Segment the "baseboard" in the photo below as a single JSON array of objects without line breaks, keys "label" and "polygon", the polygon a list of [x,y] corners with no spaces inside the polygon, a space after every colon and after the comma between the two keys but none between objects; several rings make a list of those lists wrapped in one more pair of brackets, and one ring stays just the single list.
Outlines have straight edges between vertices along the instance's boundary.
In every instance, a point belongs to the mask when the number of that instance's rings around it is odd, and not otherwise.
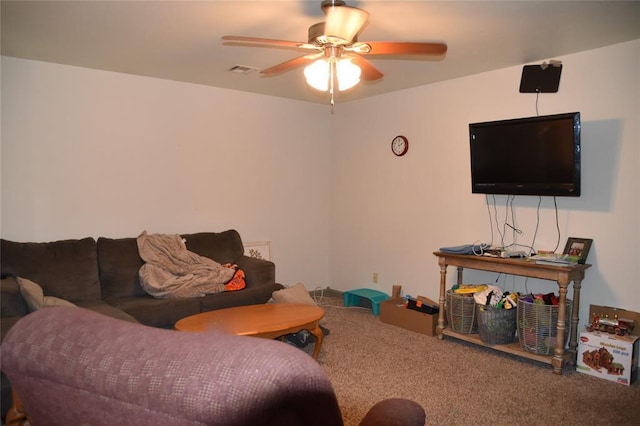
[{"label": "baseboard", "polygon": [[313,297],[325,296],[326,297],[333,297],[342,298],[343,296],[343,292],[335,289],[331,289],[330,287],[327,287],[323,289],[322,288],[318,288],[309,292],[310,296]]}]

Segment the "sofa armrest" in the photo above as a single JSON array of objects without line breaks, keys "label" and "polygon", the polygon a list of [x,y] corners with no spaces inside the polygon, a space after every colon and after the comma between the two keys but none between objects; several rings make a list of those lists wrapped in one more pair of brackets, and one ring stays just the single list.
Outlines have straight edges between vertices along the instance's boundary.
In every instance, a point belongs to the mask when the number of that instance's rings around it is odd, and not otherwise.
[{"label": "sofa armrest", "polygon": [[27,304],[21,293],[15,277],[13,276],[3,276],[1,280],[0,289],[0,298],[1,306],[0,313],[2,318],[13,317],[20,317],[29,313]]},{"label": "sofa armrest", "polygon": [[271,286],[275,284],[275,265],[273,262],[261,259],[254,258],[243,255],[234,262],[238,265],[238,267],[244,271],[247,288],[252,288],[260,286]]}]

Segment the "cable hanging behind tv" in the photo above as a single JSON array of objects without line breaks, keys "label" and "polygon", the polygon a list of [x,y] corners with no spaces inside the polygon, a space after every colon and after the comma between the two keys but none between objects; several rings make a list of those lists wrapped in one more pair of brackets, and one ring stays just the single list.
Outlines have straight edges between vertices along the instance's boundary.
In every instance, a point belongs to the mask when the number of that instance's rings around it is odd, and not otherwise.
[{"label": "cable hanging behind tv", "polygon": [[469,124],[471,164],[472,193],[518,195],[561,196],[579,197],[581,192],[581,125],[579,112],[567,113]]}]

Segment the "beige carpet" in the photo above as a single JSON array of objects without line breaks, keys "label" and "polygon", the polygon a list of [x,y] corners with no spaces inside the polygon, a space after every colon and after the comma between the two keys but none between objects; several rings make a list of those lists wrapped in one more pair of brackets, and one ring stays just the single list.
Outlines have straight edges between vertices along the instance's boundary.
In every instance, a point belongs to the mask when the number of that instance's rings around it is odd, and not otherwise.
[{"label": "beige carpet", "polygon": [[578,373],[567,367],[561,376],[552,374],[550,365],[528,360],[466,343],[449,337],[440,340],[383,323],[368,309],[342,307],[341,299],[324,297],[317,300],[325,311],[330,334],[325,338],[319,360],[334,385],[346,426],[356,425],[372,405],[385,398],[398,397],[410,398],[421,404],[427,412],[427,425],[460,425],[481,424],[504,425],[640,425],[640,382],[629,387]]}]

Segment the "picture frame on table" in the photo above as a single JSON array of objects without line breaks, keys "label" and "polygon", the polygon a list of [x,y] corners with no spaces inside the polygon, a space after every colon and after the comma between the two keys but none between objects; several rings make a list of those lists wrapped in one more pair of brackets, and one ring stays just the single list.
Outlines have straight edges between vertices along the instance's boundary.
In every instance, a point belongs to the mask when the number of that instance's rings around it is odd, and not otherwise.
[{"label": "picture frame on table", "polygon": [[244,255],[254,258],[271,261],[271,241],[261,241],[259,242],[254,242],[244,243]]},{"label": "picture frame on table", "polygon": [[563,254],[577,257],[579,265],[585,263],[591,246],[593,241],[592,239],[581,238],[569,237],[566,244],[564,249]]}]

